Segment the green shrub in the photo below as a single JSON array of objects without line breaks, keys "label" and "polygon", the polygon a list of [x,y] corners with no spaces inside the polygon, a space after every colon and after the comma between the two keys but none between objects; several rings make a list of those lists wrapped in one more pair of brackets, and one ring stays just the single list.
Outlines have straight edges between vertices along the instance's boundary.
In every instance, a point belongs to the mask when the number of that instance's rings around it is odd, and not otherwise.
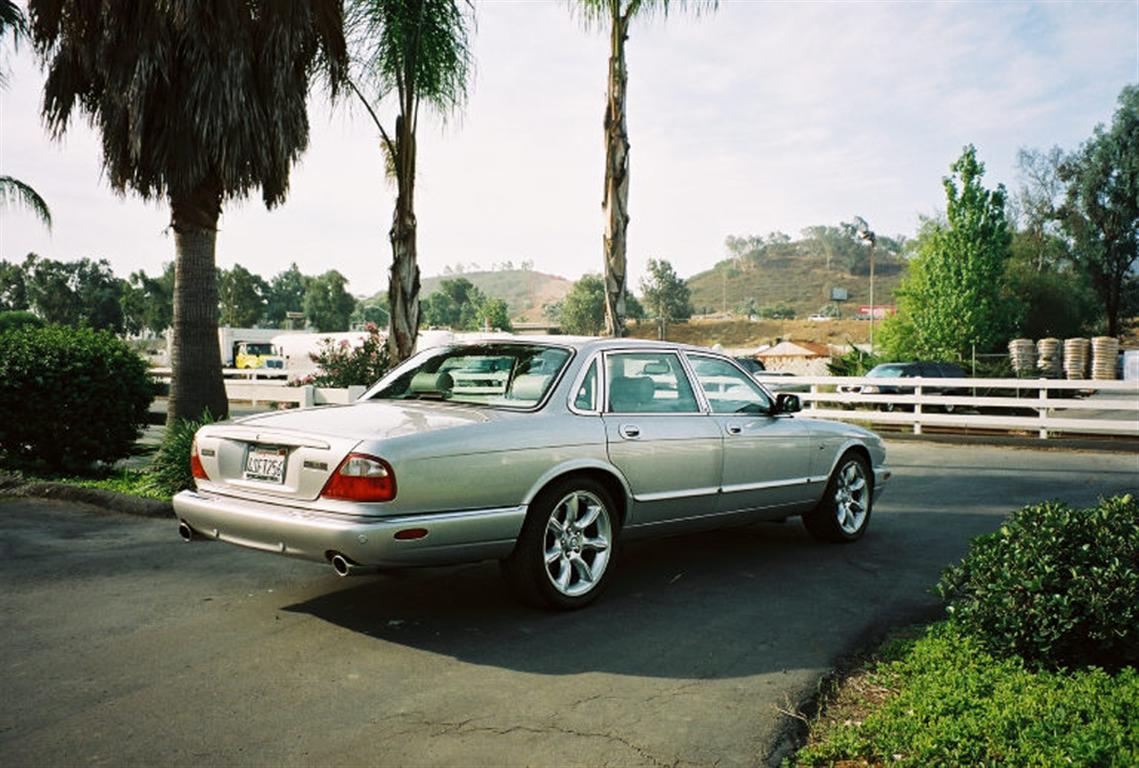
[{"label": "green shrub", "polygon": [[821,720],[813,725],[810,744],[795,757],[798,765],[833,765],[849,761],[855,765],[928,766],[1135,766],[1139,757],[1139,672],[1129,667],[1112,676],[1099,668],[1066,672],[1032,671],[1018,658],[999,659],[988,653],[978,641],[952,621],[932,626],[922,637],[890,643],[865,673],[851,677]]},{"label": "green shrub", "polygon": [[1059,502],[1047,502],[1018,510],[998,531],[975,539],[962,563],[945,570],[937,589],[949,603],[949,612],[968,630],[974,633],[993,651],[1001,655],[1018,654],[1031,663],[1047,667],[1095,665],[1110,669],[1139,664],[1139,506],[1131,494],[1102,501],[1095,507],[1077,510]]},{"label": "green shrub", "polygon": [[29,326],[38,327],[42,327],[44,324],[40,318],[31,312],[20,310],[11,310],[7,311],[0,311],[0,333]]},{"label": "green shrub", "polygon": [[380,379],[390,367],[390,361],[384,341],[376,325],[369,323],[365,328],[367,335],[362,344],[355,346],[344,340],[336,342],[330,339],[322,341],[319,352],[309,356],[319,369],[316,375],[299,380],[298,384],[313,384],[318,387],[343,388],[355,385],[370,386]]},{"label": "green shrub", "polygon": [[154,389],[144,360],[110,333],[83,328],[27,326],[0,334],[0,460],[8,464],[42,464],[54,469],[66,467],[83,468],[95,461],[111,462],[129,455],[145,424]]},{"label": "green shrub", "polygon": [[190,467],[191,449],[195,433],[203,425],[215,422],[208,409],[199,420],[179,420],[166,428],[163,440],[147,468],[143,485],[146,490],[156,495],[170,497],[183,490],[194,489],[194,481]]}]

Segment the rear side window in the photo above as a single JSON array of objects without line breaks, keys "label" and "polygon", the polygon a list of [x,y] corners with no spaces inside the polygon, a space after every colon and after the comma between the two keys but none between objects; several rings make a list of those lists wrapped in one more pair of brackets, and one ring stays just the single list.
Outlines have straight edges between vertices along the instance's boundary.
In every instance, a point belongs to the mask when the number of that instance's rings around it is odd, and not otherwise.
[{"label": "rear side window", "polygon": [[574,407],[581,411],[594,412],[598,410],[597,401],[598,362],[595,358],[591,363],[586,374],[582,379],[575,395]]},{"label": "rear side window", "polygon": [[699,413],[699,408],[695,395],[677,355],[670,352],[636,352],[632,353],[614,353],[606,355],[608,390],[608,411],[618,413]]}]

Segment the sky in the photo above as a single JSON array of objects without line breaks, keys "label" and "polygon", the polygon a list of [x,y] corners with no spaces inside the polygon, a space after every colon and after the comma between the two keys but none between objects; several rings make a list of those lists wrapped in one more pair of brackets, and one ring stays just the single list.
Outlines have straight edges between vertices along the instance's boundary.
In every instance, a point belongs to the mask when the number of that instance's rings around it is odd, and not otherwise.
[{"label": "sky", "polygon": [[[627,46],[631,187],[628,262],[634,290],[649,258],[666,259],[686,278],[725,258],[724,237],[782,231],[796,236],[806,226],[837,223],[861,214],[878,233],[913,236],[921,215],[932,215],[945,205],[941,180],[965,144],[973,143],[987,168],[986,184],[1017,187],[1016,153],[1022,147],[1074,149],[1112,116],[1122,87],[1139,81],[1139,0],[1104,2],[771,2],[723,0],[715,13],[643,20],[633,26]],[[424,276],[442,274],[447,266],[532,262],[535,269],[573,279],[602,269],[603,117],[608,50],[607,36],[584,28],[561,1],[477,0],[473,78],[468,106],[458,116],[421,118],[416,192],[420,266]],[[216,260],[223,269],[239,263],[268,279],[295,262],[306,275],[336,269],[348,278],[351,292],[368,296],[386,287],[390,252],[387,238],[395,192],[384,176],[378,135],[366,115],[347,100],[331,107],[319,93],[310,100],[311,145],[292,174],[289,199],[268,212],[258,196],[227,204],[220,221]],[[50,233],[29,213],[11,207],[0,213],[0,259],[20,262],[29,251],[52,259],[106,258],[121,277],[140,269],[154,275],[175,255],[166,206],[113,193],[101,172],[100,141],[84,120],[76,120],[62,141],[49,140],[39,116],[43,77],[28,45],[3,50],[10,83],[0,95],[0,172],[31,184],[51,206],[55,222]],[[378,113],[390,126],[394,107],[384,102]]]}]

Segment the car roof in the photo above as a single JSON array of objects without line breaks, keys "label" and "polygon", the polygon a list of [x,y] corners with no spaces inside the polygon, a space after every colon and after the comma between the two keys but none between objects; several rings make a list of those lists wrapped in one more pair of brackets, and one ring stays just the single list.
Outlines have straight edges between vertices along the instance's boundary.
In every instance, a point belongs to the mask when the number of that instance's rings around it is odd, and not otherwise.
[{"label": "car roof", "polygon": [[579,351],[590,353],[597,350],[642,349],[680,350],[728,357],[724,353],[705,347],[682,343],[634,338],[610,338],[579,336],[530,336],[499,334],[488,334],[485,338],[463,339],[442,346],[455,347],[491,344],[521,344],[556,347],[570,347]]}]

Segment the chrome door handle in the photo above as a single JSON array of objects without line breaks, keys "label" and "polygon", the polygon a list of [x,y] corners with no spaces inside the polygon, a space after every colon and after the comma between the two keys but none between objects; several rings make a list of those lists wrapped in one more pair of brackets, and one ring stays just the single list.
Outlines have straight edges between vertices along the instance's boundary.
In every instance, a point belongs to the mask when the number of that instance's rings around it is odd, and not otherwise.
[{"label": "chrome door handle", "polygon": [[640,435],[640,430],[638,426],[631,424],[620,425],[618,432],[623,438],[630,439],[637,439]]},{"label": "chrome door handle", "polygon": [[737,435],[742,433],[742,427],[738,425],[727,425],[727,432],[732,435]]}]

